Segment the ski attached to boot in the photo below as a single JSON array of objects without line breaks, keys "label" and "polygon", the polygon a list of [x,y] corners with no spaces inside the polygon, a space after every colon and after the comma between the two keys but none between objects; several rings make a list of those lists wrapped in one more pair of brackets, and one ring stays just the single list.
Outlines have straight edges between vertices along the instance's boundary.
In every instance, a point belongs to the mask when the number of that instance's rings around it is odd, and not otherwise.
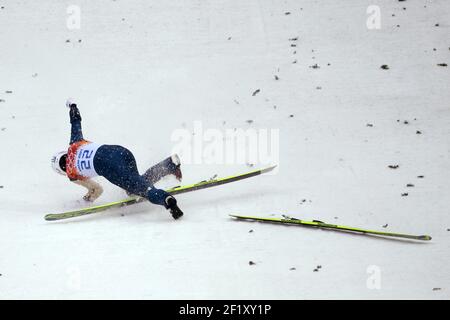
[{"label": "ski attached to boot", "polygon": [[325,223],[317,220],[309,221],[302,220],[283,215],[283,218],[271,218],[248,216],[234,215],[230,215],[231,217],[242,220],[246,220],[264,222],[283,224],[294,225],[299,225],[303,226],[320,228],[325,229],[342,231],[347,232],[352,232],[356,233],[377,235],[381,236],[390,237],[404,238],[408,239],[428,241],[432,239],[430,235],[414,235],[395,233],[379,231],[370,230],[345,226]]},{"label": "ski attached to boot", "polygon": [[[198,183],[184,186],[178,186],[165,191],[172,195],[185,193],[213,187],[245,179],[263,174],[272,171],[277,165],[261,169],[260,169],[237,175],[224,178],[218,178],[209,180],[205,180]],[[101,205],[85,208],[78,210],[59,213],[49,214],[45,215],[45,220],[52,221],[77,217],[101,212],[109,209],[127,206],[147,201],[147,199],[141,197],[133,196],[132,197],[122,200]]]}]

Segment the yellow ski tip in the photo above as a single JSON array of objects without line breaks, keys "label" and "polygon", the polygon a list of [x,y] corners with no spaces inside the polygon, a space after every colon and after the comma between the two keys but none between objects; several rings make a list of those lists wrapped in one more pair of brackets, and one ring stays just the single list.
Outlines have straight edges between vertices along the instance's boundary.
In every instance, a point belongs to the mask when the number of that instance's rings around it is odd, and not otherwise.
[{"label": "yellow ski tip", "polygon": [[262,173],[268,172],[274,170],[278,165],[276,164],[274,165],[272,165],[263,169],[260,169]]}]

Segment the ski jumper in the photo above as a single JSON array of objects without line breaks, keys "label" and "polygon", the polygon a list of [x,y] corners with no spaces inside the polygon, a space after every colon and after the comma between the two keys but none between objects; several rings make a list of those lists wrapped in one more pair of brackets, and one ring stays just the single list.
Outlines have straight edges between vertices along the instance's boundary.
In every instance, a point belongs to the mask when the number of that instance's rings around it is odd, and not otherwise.
[{"label": "ski jumper", "polygon": [[157,165],[149,169],[145,174],[141,176],[138,171],[136,161],[130,150],[118,145],[101,145],[85,140],[82,133],[80,112],[76,106],[72,106],[70,111],[71,133],[70,145],[67,156],[66,165],[66,173],[70,180],[85,180],[97,176],[102,176],[112,183],[132,194],[147,198],[151,203],[162,205],[167,208],[166,199],[170,194],[153,186],[154,181],[156,181],[170,169],[163,164],[168,163],[168,159]]}]

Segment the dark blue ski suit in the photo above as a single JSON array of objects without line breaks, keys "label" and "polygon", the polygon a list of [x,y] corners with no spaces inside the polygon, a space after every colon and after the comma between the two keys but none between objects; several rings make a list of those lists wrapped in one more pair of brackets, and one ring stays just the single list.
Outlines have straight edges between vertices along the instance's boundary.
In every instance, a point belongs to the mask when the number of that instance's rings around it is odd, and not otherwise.
[{"label": "dark blue ski suit", "polygon": [[[170,173],[175,167],[170,157],[149,169],[142,175],[140,175],[137,168],[136,161],[131,151],[119,145],[101,145],[96,152],[93,160],[94,168],[98,175],[102,176],[112,183],[132,194],[147,198],[150,202],[167,207],[165,200],[170,196],[165,190],[154,188],[153,184],[162,177]],[[70,111],[71,133],[70,145],[84,140],[83,137],[81,123],[81,117],[77,106],[72,106]]]}]

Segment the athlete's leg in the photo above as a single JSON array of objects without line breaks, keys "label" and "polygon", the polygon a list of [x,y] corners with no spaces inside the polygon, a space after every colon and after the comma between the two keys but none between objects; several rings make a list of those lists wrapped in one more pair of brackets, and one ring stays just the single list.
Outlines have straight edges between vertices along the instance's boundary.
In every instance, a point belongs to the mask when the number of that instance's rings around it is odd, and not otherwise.
[{"label": "athlete's leg", "polygon": [[148,181],[152,184],[154,184],[164,177],[168,175],[173,174],[179,180],[181,180],[182,176],[180,168],[180,161],[178,155],[174,155],[167,158],[157,164],[153,166],[145,172],[142,176]]},{"label": "athlete's leg", "polygon": [[119,146],[104,145],[98,149],[94,161],[94,165],[97,173],[106,178],[107,180],[132,194],[147,198],[151,203],[162,205],[167,208],[166,198],[171,196],[163,190],[154,188],[153,184],[152,184],[139,174],[134,156],[129,150],[123,147]]}]

